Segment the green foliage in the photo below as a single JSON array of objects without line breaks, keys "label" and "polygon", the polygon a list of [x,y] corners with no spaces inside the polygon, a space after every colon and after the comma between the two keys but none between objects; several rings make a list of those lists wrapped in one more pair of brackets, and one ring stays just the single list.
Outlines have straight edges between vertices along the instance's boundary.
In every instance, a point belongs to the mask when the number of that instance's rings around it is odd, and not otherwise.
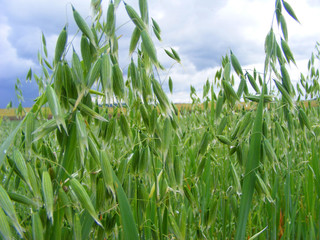
[{"label": "green foliage", "polygon": [[[264,73],[241,69],[240,60],[231,52],[222,58],[221,66],[211,82],[208,78],[203,88],[202,101],[197,95],[195,88],[191,85],[190,96],[193,103],[187,108],[178,109],[168,98],[156,76],[162,68],[157,58],[157,50],[151,36],[149,22],[159,41],[161,29],[155,20],[149,21],[147,0],[139,1],[140,14],[125,2],[125,7],[134,27],[128,52],[132,57],[126,77],[118,61],[118,38],[115,26],[118,1],[110,1],[103,21],[101,2],[93,0],[92,4],[96,14],[92,23],[88,24],[72,6],[73,14],[80,33],[80,54],[73,49],[71,60],[66,58],[71,42],[67,42],[68,28],[64,27],[57,41],[54,59],[48,59],[45,38],[42,34],[42,47],[44,55],[40,59],[40,66],[47,71],[40,76],[33,75],[39,86],[39,96],[28,114],[11,132],[5,132],[0,149],[1,184],[0,189],[0,238],[49,239],[252,239],[316,239],[320,238],[319,223],[320,171],[319,152],[320,129],[319,125],[320,105],[308,106],[301,98],[319,97],[319,72],[315,66],[315,58],[320,59],[319,43],[308,64],[308,76],[301,75],[296,94],[287,69],[290,62],[296,63],[288,43],[288,35],[283,8],[293,18],[298,21],[290,5],[285,1],[277,0],[275,13],[278,26],[282,32],[281,37],[275,34],[272,26],[266,38],[265,47],[266,56]],[[181,60],[175,49],[165,50],[168,56],[180,64]],[[43,106],[49,106],[53,119],[49,119],[40,111]],[[174,78],[169,77],[169,89],[172,94]],[[239,88],[235,89],[235,77],[239,77]],[[248,83],[256,93],[249,94]],[[31,69],[26,78],[31,79]],[[1,127],[7,128],[3,121]],[[213,89],[218,89],[217,96]],[[106,103],[113,105],[107,108]]]}]

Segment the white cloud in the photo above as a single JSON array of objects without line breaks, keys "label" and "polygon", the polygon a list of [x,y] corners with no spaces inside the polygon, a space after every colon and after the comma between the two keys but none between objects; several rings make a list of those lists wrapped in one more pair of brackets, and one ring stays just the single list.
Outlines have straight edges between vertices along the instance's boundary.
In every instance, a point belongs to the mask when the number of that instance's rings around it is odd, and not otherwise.
[{"label": "white cloud", "polygon": [[[189,100],[190,84],[200,91],[207,78],[212,79],[216,70],[220,65],[221,57],[232,50],[244,67],[263,66],[264,56],[264,43],[265,37],[271,26],[274,9],[274,1],[264,0],[204,0],[200,1],[188,0],[148,0],[150,15],[158,22],[162,30],[162,42],[156,44],[160,61],[167,67],[174,82],[174,94],[170,97],[180,102]],[[49,57],[53,57],[56,40],[64,25],[68,23],[69,40],[71,40],[77,29],[72,16],[71,3],[90,23],[90,1],[74,0],[70,1],[66,0],[53,1],[47,0],[15,0],[15,1],[1,1],[0,18],[0,70],[2,74],[2,79],[9,78],[15,81],[16,76],[25,76],[27,70],[37,62],[37,52],[41,46],[41,30],[46,35]],[[283,8],[283,13],[287,21],[289,36],[289,43],[298,63],[298,70],[294,67],[289,68],[293,75],[298,71],[305,71],[307,61],[313,51],[315,43],[320,38],[320,29],[317,25],[320,20],[320,5],[318,0],[287,0],[293,8],[301,23],[299,24],[290,18]],[[118,26],[122,25],[118,33],[123,35],[119,42],[120,65],[125,71],[127,63],[130,59],[128,55],[128,47],[133,27],[133,23],[127,23],[129,19],[122,2],[117,11],[117,22]],[[173,62],[162,50],[173,46],[179,52],[182,62],[182,66],[177,64],[170,68]],[[126,2],[138,10],[138,0],[129,0]],[[79,54],[79,35],[74,41],[74,45]],[[107,1],[103,1],[105,14],[107,9]],[[164,74],[164,81],[169,77]]]}]

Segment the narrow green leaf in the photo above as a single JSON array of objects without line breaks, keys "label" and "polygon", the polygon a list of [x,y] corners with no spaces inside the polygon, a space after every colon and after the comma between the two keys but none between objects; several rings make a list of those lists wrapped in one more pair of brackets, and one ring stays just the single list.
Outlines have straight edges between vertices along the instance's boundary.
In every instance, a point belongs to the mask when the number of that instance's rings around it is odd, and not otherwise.
[{"label": "narrow green leaf", "polygon": [[16,127],[10,134],[3,143],[0,148],[0,167],[2,166],[4,159],[10,146],[14,139],[15,139],[16,135],[21,128],[26,118],[24,118],[24,120],[20,121],[20,122]]},{"label": "narrow green leaf", "polygon": [[169,214],[169,218],[170,224],[172,227],[174,233],[178,240],[179,239],[184,239],[182,234],[176,221],[174,218],[173,214]]},{"label": "narrow green leaf", "polygon": [[26,207],[30,207],[37,209],[41,207],[40,204],[32,199],[31,199],[26,196],[17,193],[9,192],[7,193],[12,201],[26,205]]},{"label": "narrow green leaf", "polygon": [[11,220],[13,225],[20,236],[23,237],[23,234],[24,230],[21,226],[19,222],[18,216],[16,214],[13,204],[8,195],[5,189],[0,184],[0,206],[6,214],[10,219]]},{"label": "narrow green leaf", "polygon": [[77,212],[74,214],[73,227],[73,231],[74,239],[77,240],[81,240],[82,238],[82,228],[79,215]]},{"label": "narrow green leaf", "polygon": [[251,237],[247,240],[254,240],[255,239],[264,232],[264,231],[268,229],[268,226],[266,226],[266,227],[262,229],[262,230],[255,234]]},{"label": "narrow green leaf", "polygon": [[44,234],[43,228],[39,213],[38,212],[34,212],[33,214],[32,212],[32,236],[34,240],[40,240],[44,239],[43,233]]},{"label": "narrow green leaf", "polygon": [[120,208],[121,221],[123,228],[125,240],[139,240],[139,237],[135,221],[134,220],[131,208],[127,197],[121,185],[121,184],[113,170],[112,169],[113,178],[115,182],[115,188],[117,196],[117,200],[119,204]]},{"label": "narrow green leaf", "polygon": [[0,209],[0,236],[2,236],[4,240],[5,239],[13,239],[12,236],[11,230],[8,222],[7,217],[1,207]]},{"label": "narrow green leaf", "polygon": [[242,194],[240,204],[240,210],[237,223],[236,234],[235,239],[240,240],[245,239],[246,227],[247,222],[252,200],[255,184],[256,177],[255,172],[259,165],[261,153],[260,151],[261,147],[262,128],[263,118],[263,109],[264,95],[264,91],[262,91],[261,98],[258,106],[256,115],[250,140],[250,143],[248,157],[245,168],[245,174],[242,186]]}]

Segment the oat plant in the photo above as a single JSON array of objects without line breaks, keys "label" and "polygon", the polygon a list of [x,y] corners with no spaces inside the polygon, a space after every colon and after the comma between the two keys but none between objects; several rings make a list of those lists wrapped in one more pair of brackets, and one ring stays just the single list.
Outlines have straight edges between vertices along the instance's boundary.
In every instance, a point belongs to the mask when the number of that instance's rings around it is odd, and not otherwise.
[{"label": "oat plant", "polygon": [[[78,29],[76,36],[81,38],[79,47],[75,46],[67,26],[61,27],[53,58],[49,59],[44,34],[39,60],[43,72],[36,74],[29,71],[28,79],[34,78],[39,87],[39,94],[30,110],[3,142],[0,148],[1,183],[0,188],[0,238],[5,239],[253,239],[319,239],[320,183],[319,158],[320,154],[319,95],[319,43],[311,56],[306,77],[302,74],[296,87],[290,77],[290,70],[296,63],[290,47],[286,20],[289,16],[299,22],[291,6],[285,0],[276,0],[274,17],[265,42],[265,59],[264,72],[243,69],[235,52],[230,51],[222,57],[221,66],[213,78],[205,82],[201,99],[193,86],[189,89],[192,105],[180,109],[169,100],[161,85],[167,81],[172,94],[174,79],[159,79],[160,72],[166,71],[157,58],[156,41],[161,40],[161,29],[157,22],[149,16],[147,0],[139,0],[139,10],[132,8],[129,3],[117,0],[108,2],[107,10],[102,8],[101,1],[92,1],[94,16],[89,24],[72,5],[71,10]],[[121,66],[119,53],[116,16],[119,4],[123,3],[133,28],[129,52],[132,61],[126,66]],[[164,52],[178,63],[184,62],[172,47]],[[48,118],[45,107],[49,108],[52,119]]]}]

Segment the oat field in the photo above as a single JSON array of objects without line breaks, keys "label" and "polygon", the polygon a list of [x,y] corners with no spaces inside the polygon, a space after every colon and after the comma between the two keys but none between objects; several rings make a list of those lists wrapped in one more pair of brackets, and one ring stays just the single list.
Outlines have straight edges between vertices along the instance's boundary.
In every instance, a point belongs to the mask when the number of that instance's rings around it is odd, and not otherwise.
[{"label": "oat field", "polygon": [[[147,0],[139,0],[139,9],[135,9],[122,1],[111,1],[105,13],[99,5],[95,5],[97,13],[90,26],[72,6],[74,20],[79,29],[77,34],[81,36],[80,53],[71,47],[73,36],[69,36],[67,27],[63,27],[57,41],[53,60],[48,58],[45,35],[42,40],[40,64],[43,72],[37,80],[39,87],[39,96],[23,118],[8,133],[8,122],[1,120],[0,173],[0,239],[214,239],[320,239],[320,142],[319,71],[315,63],[319,59],[318,47],[311,55],[308,74],[302,75],[296,84],[290,79],[289,66],[296,63],[288,42],[286,18],[298,19],[290,5],[285,0],[276,0],[273,20],[265,41],[265,59],[264,72],[244,70],[239,59],[231,51],[222,57],[221,65],[214,78],[206,81],[201,98],[191,89],[192,104],[178,108],[168,98],[157,76],[164,70],[157,57],[157,53],[152,36],[161,37],[161,27],[149,17]],[[129,54],[133,57],[125,75],[118,61],[118,38],[115,25],[117,4],[124,4],[128,15],[135,26],[131,38]],[[179,53],[170,48],[165,50],[169,57],[180,63]],[[174,78],[167,81],[171,92],[174,86]],[[43,108],[49,108],[53,119],[43,112]],[[111,110],[105,103],[117,103]],[[66,58],[67,52],[71,53],[71,59]],[[241,84],[234,84],[238,78]]]}]

